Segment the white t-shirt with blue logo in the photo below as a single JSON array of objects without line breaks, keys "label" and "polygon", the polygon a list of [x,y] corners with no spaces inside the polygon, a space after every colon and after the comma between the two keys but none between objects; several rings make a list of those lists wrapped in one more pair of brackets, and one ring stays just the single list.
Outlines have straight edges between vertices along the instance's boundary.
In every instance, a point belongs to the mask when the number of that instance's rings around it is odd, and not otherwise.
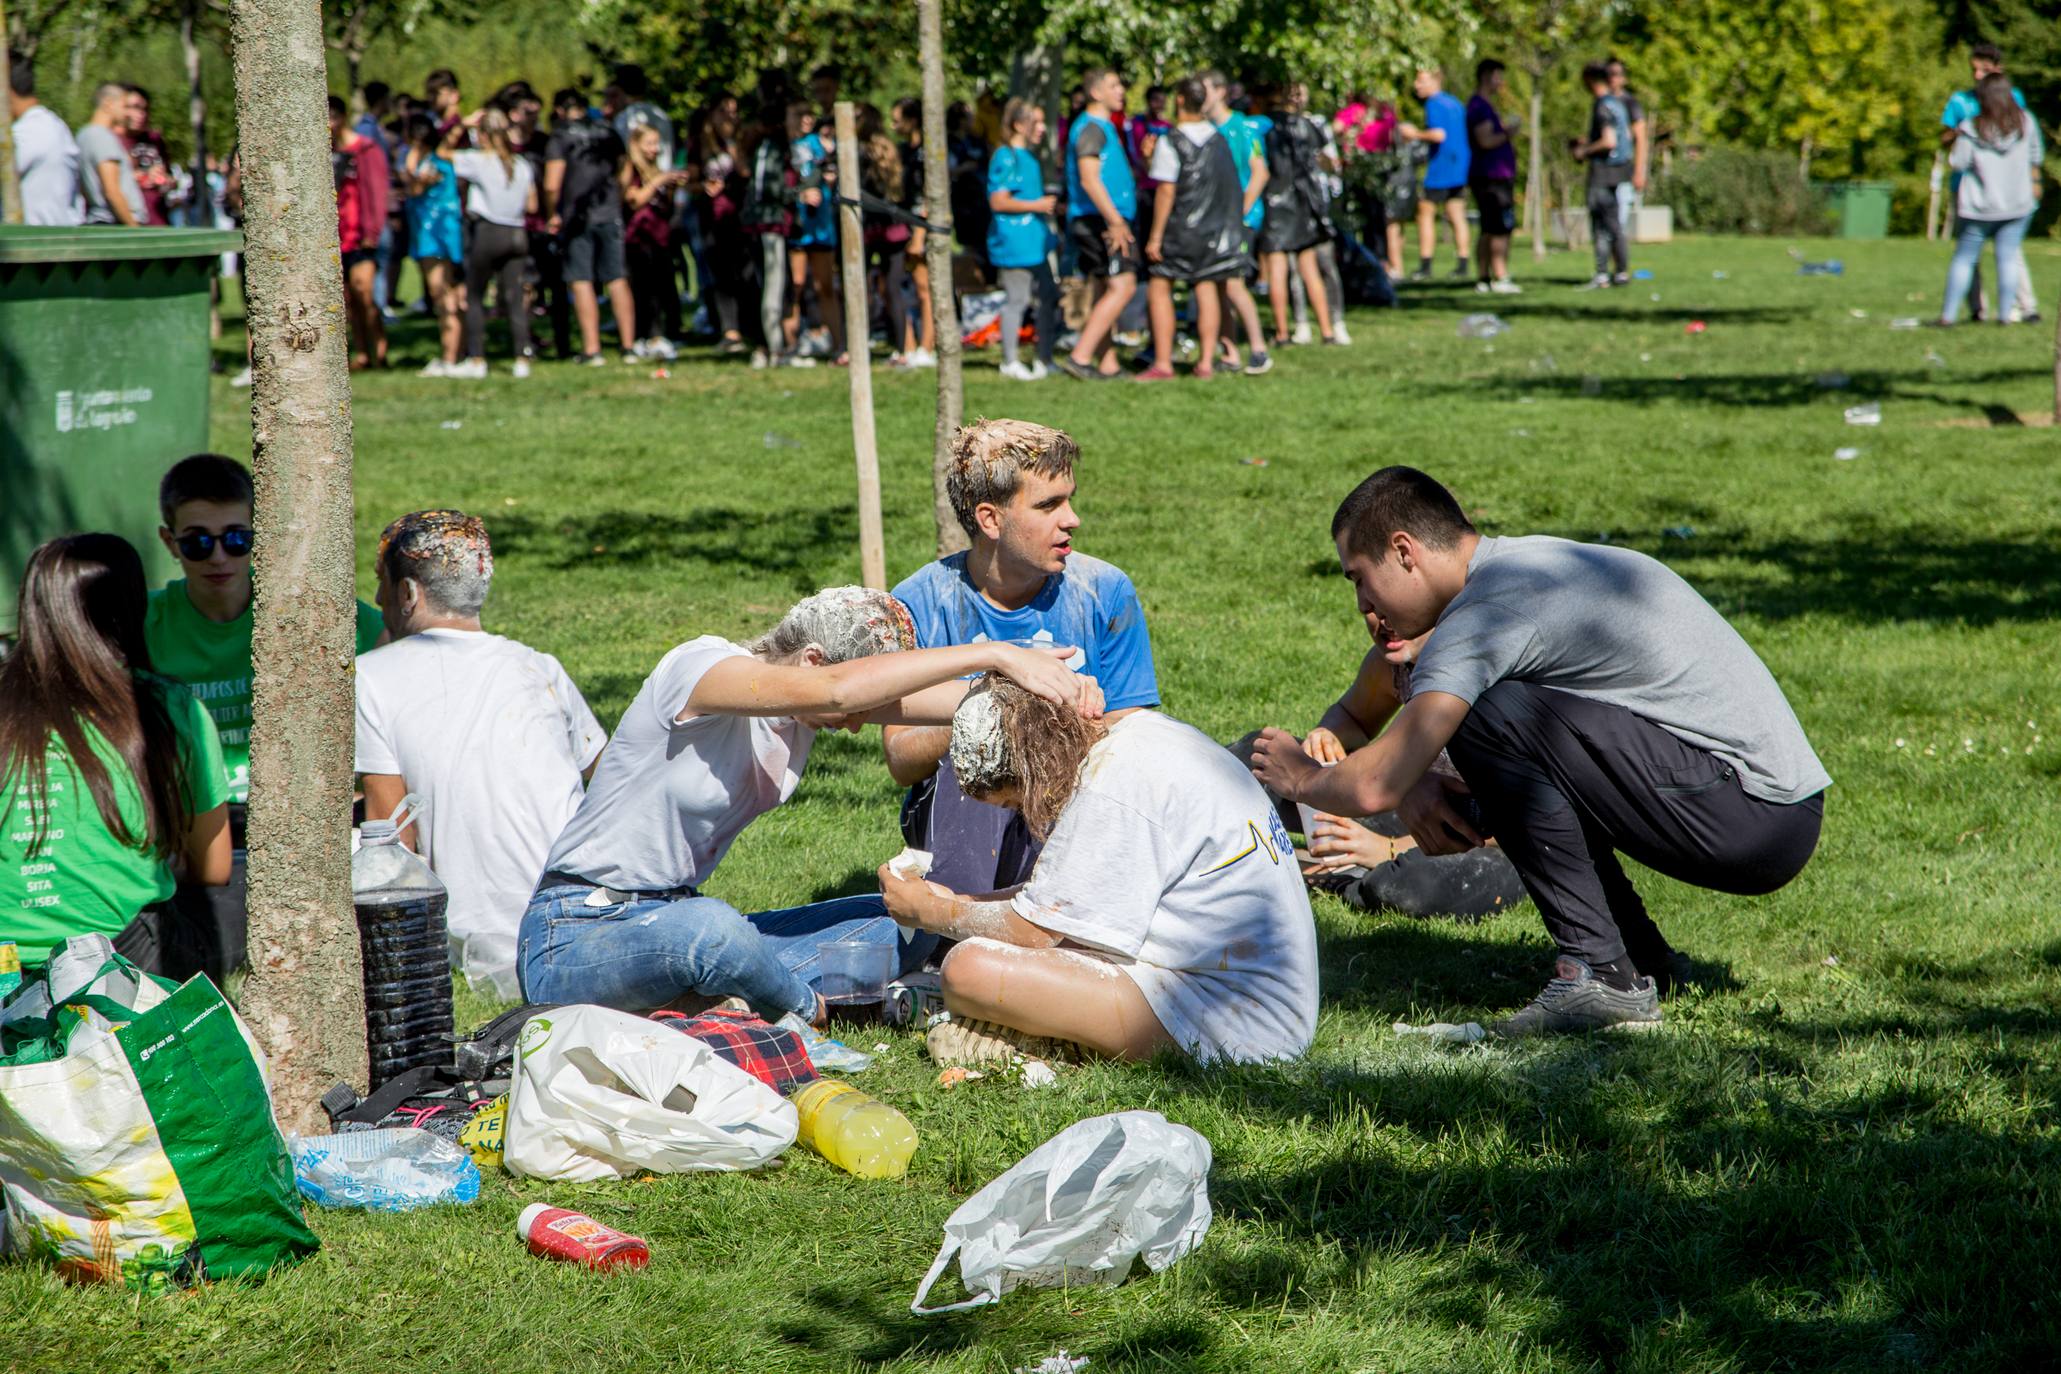
[{"label": "white t-shirt with blue logo", "polygon": [[1080,553],[1071,554],[1063,572],[1051,576],[1032,603],[1015,610],[1002,610],[984,597],[966,573],[966,554],[959,553],[923,566],[893,590],[912,615],[918,647],[940,647],[992,641],[1019,641],[1076,646],[1079,651],[1068,663],[1075,671],[1093,674],[1104,693],[1106,710],[1157,706],[1159,695],[1143,608],[1128,577],[1113,565]]}]

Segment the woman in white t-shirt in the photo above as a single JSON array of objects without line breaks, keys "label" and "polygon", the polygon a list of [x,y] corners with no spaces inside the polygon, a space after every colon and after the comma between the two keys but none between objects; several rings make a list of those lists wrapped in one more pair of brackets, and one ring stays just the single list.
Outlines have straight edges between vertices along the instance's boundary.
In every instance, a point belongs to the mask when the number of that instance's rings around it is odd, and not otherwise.
[{"label": "woman in white t-shirt", "polygon": [[1143,1059],[1174,1047],[1201,1061],[1261,1062],[1300,1056],[1314,1034],[1319,1000],[1314,922],[1291,842],[1270,799],[1232,754],[1194,728],[1153,711],[1135,711],[1110,726],[1053,709],[1011,684],[990,679],[974,687],[954,715],[951,755],[962,788],[973,797],[1017,809],[1045,846],[1030,879],[1019,891],[970,896],[881,869],[887,911],[902,923],[961,942],[943,964],[944,999],[955,1020],[932,1030],[929,1050],[939,1062],[967,1064],[1023,1054],[1041,1058],[1077,1047],[1116,1058]]},{"label": "woman in white t-shirt", "polygon": [[[486,283],[498,279],[497,298],[508,319],[514,350],[513,374],[518,378],[528,377],[532,353],[525,280],[531,260],[525,220],[537,212],[538,200],[531,163],[513,150],[510,120],[502,110],[490,107],[455,123],[445,137],[445,148],[459,178],[470,186],[467,214],[475,222],[465,264],[466,290],[465,361],[447,375],[484,379],[487,371],[484,349]],[[458,147],[470,132],[476,147]]]},{"label": "woman in white t-shirt", "polygon": [[1101,713],[1100,689],[1064,666],[1071,649],[1033,650],[996,642],[918,651],[907,608],[885,592],[848,587],[823,591],[795,606],[773,630],[748,648],[711,635],[680,644],[663,658],[622,717],[576,813],[551,848],[545,871],[521,924],[517,959],[523,994],[531,1002],[591,1002],[636,1012],[665,1007],[687,997],[741,996],[769,1021],[789,1012],[820,1020],[816,953],[827,940],[867,940],[897,948],[903,970],[919,966],[935,941],[904,937],[876,895],[851,897],[749,916],[700,891],[740,831],[794,793],[817,731],[874,723],[939,724],[949,720],[970,675],[997,671],[1076,712]]}]

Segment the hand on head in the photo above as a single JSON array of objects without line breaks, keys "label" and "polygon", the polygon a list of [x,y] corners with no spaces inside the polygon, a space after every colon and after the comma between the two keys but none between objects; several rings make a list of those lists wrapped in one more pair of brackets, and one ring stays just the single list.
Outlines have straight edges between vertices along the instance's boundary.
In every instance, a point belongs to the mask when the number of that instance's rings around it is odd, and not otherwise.
[{"label": "hand on head", "polygon": [[1056,704],[1077,706],[1084,717],[1095,718],[1101,714],[1101,695],[1099,687],[1092,678],[1085,678],[1088,691],[1083,689],[1083,675],[1072,671],[1066,664],[1079,650],[1073,646],[1042,645],[1032,649],[1000,642],[996,647],[995,670],[1037,696]]}]

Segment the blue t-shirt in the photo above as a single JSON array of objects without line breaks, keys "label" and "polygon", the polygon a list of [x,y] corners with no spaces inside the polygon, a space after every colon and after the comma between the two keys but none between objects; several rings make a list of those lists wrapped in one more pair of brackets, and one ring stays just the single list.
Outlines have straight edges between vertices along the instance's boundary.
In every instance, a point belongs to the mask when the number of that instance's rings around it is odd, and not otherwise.
[{"label": "blue t-shirt", "polygon": [[824,175],[828,168],[827,154],[821,139],[811,132],[793,144],[792,165],[801,188],[816,188],[822,191],[821,203],[815,206],[798,203],[796,207],[796,227],[790,242],[797,247],[824,247],[834,245],[836,239],[833,189],[823,184]]},{"label": "blue t-shirt", "polygon": [[1084,112],[1076,118],[1069,132],[1066,163],[1069,218],[1101,215],[1099,210],[1083,189],[1078,165],[1081,155],[1098,157],[1101,181],[1110,200],[1120,217],[1128,221],[1136,217],[1136,183],[1126,150],[1112,122],[1104,117]]},{"label": "blue t-shirt", "polygon": [[1464,106],[1457,98],[1441,90],[1425,101],[1425,128],[1444,131],[1444,141],[1433,146],[1430,158],[1426,165],[1423,184],[1428,191],[1466,186],[1471,159]]},{"label": "blue t-shirt", "polygon": [[[1028,268],[1043,262],[1054,239],[1047,216],[1029,212],[1005,213],[996,211],[990,222],[987,239],[988,258],[995,267]],[[987,193],[1005,192],[1019,201],[1038,200],[1044,193],[1042,169],[1034,152],[1005,145],[994,150],[988,169]]]},{"label": "blue t-shirt", "polygon": [[[1241,192],[1249,186],[1252,173],[1252,162],[1255,151],[1261,148],[1266,134],[1272,128],[1272,120],[1266,116],[1248,116],[1233,111],[1219,127],[1237,169]],[[1263,196],[1256,199],[1244,218],[1245,227],[1258,230],[1264,218],[1265,200]]]},{"label": "blue t-shirt", "polygon": [[1078,647],[1068,666],[1096,677],[1109,710],[1156,706],[1160,700],[1143,608],[1128,577],[1113,565],[1080,553],[1070,555],[1064,572],[1051,576],[1032,603],[1011,612],[999,609],[984,597],[965,573],[966,554],[961,552],[923,566],[893,590],[912,615],[918,647],[936,647],[1016,639]]}]

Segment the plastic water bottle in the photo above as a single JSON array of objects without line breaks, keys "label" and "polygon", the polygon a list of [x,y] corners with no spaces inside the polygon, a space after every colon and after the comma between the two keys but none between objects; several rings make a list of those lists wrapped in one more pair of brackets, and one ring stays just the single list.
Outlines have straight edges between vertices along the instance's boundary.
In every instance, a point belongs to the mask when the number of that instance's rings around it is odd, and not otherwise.
[{"label": "plastic water bottle", "polygon": [[293,1137],[290,1143],[297,1186],[302,1195],[323,1206],[400,1211],[441,1203],[470,1203],[478,1197],[482,1182],[478,1167],[465,1149],[427,1130],[398,1127],[311,1137]]},{"label": "plastic water bottle", "polygon": [[368,819],[360,829],[360,847],[352,858],[352,885],[363,963],[370,1076],[375,1088],[411,1068],[451,1063],[454,1021],[447,921],[448,890],[423,859],[399,843],[399,832],[422,813],[421,799],[410,793],[388,820]]},{"label": "plastic water bottle", "polygon": [[532,1254],[576,1263],[593,1270],[642,1269],[649,1263],[649,1247],[644,1239],[612,1229],[579,1212],[535,1202],[521,1212],[515,1229]]},{"label": "plastic water bottle", "polygon": [[826,1079],[810,1084],[793,1098],[799,1117],[799,1140],[837,1167],[857,1177],[873,1179],[902,1177],[919,1141],[912,1125],[901,1112],[849,1085]]}]

